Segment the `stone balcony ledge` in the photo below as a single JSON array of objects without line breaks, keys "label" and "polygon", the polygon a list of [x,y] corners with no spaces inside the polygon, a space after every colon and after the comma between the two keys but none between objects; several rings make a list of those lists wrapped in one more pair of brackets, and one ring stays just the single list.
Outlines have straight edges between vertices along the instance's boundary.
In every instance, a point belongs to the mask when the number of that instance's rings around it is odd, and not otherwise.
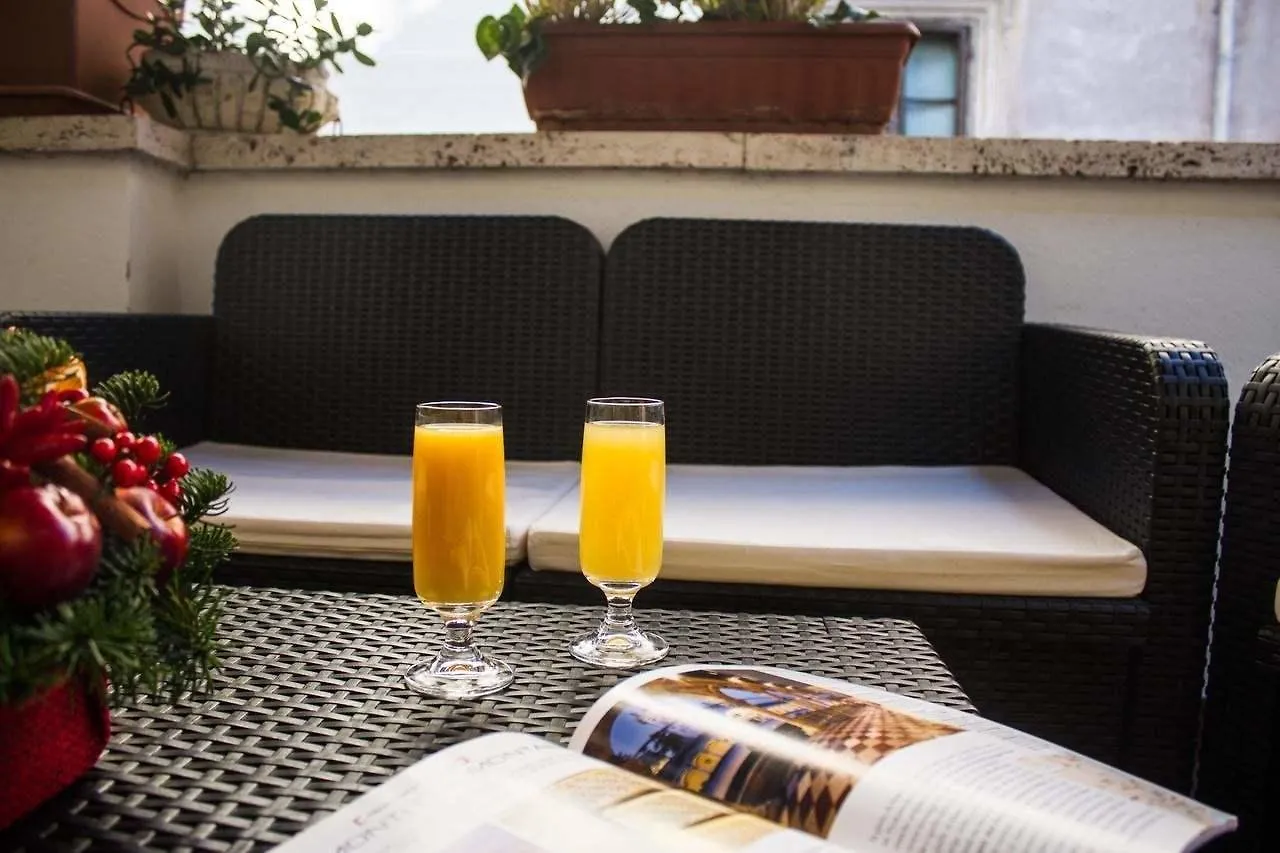
[{"label": "stone balcony ledge", "polygon": [[1280,181],[1280,143],[1144,142],[963,138],[959,139],[813,135],[636,132],[302,137],[187,133],[153,123],[144,117],[116,115],[91,117],[0,118],[0,156],[43,156],[76,155],[135,156],[184,172],[378,170],[553,169],[688,170],[782,174],[791,173],[1113,179],[1139,181]]}]

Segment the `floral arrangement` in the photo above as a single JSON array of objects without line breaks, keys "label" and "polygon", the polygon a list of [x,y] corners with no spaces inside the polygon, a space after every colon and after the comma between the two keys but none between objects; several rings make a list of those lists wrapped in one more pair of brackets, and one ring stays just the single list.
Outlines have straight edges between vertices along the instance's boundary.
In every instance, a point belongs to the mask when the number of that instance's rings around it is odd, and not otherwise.
[{"label": "floral arrangement", "polygon": [[166,438],[141,432],[146,412],[165,402],[157,379],[147,372],[126,372],[107,379],[90,390],[86,366],[67,343],[21,330],[0,331],[0,708],[13,708],[64,682],[83,684],[118,706],[147,694],[169,699],[206,687],[217,664],[215,635],[222,595],[211,583],[212,571],[229,557],[236,543],[230,530],[209,520],[224,511],[231,486],[224,475],[192,467]]}]

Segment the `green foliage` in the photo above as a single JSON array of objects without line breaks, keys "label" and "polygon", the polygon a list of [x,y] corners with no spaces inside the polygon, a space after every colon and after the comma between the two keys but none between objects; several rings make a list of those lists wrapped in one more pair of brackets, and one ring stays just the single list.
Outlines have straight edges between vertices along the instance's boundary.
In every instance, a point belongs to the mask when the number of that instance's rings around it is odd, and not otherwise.
[{"label": "green foliage", "polygon": [[190,524],[202,519],[212,518],[227,512],[228,496],[233,488],[226,475],[207,469],[193,468],[182,481],[183,491],[181,511],[185,521]]},{"label": "green foliage", "polygon": [[66,342],[39,335],[23,328],[0,332],[0,375],[13,374],[22,389],[20,400],[23,405],[31,405],[43,395],[43,385],[35,381],[47,372],[66,365],[76,354],[74,349]]},{"label": "green foliage", "polygon": [[95,686],[101,686],[109,673],[115,701],[119,704],[134,700],[143,686],[160,684],[164,675],[147,653],[157,644],[152,602],[155,592],[152,580],[160,562],[155,546],[147,539],[131,545],[113,541],[106,549],[92,586],[79,598],[33,615],[0,613],[0,705],[21,701],[68,676]]},{"label": "green foliage", "polygon": [[177,101],[211,80],[202,73],[202,56],[217,52],[237,52],[248,56],[256,71],[251,88],[264,81],[284,81],[288,87],[288,97],[269,96],[267,106],[278,114],[283,125],[301,133],[316,130],[323,116],[303,106],[312,87],[303,79],[305,71],[330,68],[343,73],[340,57],[349,57],[364,65],[373,66],[376,62],[360,48],[361,40],[374,32],[370,23],[359,23],[348,35],[337,15],[328,9],[329,0],[257,0],[249,12],[236,0],[161,0],[162,11],[140,20],[147,26],[136,30],[129,52],[133,70],[124,90],[131,96],[157,94],[170,117],[177,116]]},{"label": "green foliage", "polygon": [[487,16],[479,22],[476,32],[476,44],[487,59],[504,58],[511,70],[525,80],[545,58],[546,47],[540,30],[544,22],[577,21],[605,24],[645,24],[660,21],[806,21],[816,26],[872,20],[879,17],[878,13],[854,6],[843,0],[829,13],[822,13],[827,0],[525,0],[514,4],[508,12],[497,16]]},{"label": "green foliage", "polygon": [[146,411],[162,407],[169,396],[161,391],[159,380],[154,375],[144,371],[127,371],[111,377],[98,384],[93,390],[93,394],[103,398],[118,408],[125,419],[134,429],[138,429]]}]

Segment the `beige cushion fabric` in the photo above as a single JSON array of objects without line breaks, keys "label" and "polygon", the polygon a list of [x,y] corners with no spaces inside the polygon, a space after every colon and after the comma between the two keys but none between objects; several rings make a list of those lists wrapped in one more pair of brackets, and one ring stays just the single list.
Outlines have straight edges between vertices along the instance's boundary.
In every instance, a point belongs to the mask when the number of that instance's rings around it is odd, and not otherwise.
[{"label": "beige cushion fabric", "polygon": [[[1113,534],[1021,470],[997,467],[908,468],[744,468],[701,466],[669,466],[662,577],[685,580],[992,594],[1128,597],[1141,593],[1147,573],[1140,549]],[[529,537],[529,561],[534,569],[577,571],[578,493],[576,488],[534,524]]]},{"label": "beige cushion fabric", "polygon": [[[409,457],[305,451],[208,443],[201,443],[185,451],[192,464],[225,472],[235,484],[228,513],[218,520],[232,525],[246,553],[390,560],[408,560],[411,556],[411,465]],[[528,527],[576,484],[578,465],[572,462],[508,462],[506,491],[507,561],[509,565],[524,561]]]}]

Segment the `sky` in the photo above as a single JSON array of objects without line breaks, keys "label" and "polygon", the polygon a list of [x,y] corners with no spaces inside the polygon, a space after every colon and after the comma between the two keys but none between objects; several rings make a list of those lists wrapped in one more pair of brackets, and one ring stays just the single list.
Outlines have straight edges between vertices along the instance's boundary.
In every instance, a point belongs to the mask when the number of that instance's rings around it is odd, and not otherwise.
[{"label": "sky", "polygon": [[340,96],[343,134],[526,132],[534,129],[525,109],[520,82],[500,58],[488,63],[475,45],[475,26],[484,15],[508,10],[514,0],[331,0],[330,6],[345,25],[367,22],[376,28],[364,51],[376,59],[377,67],[369,68],[352,61],[343,63],[347,73],[331,77],[330,86]]}]

